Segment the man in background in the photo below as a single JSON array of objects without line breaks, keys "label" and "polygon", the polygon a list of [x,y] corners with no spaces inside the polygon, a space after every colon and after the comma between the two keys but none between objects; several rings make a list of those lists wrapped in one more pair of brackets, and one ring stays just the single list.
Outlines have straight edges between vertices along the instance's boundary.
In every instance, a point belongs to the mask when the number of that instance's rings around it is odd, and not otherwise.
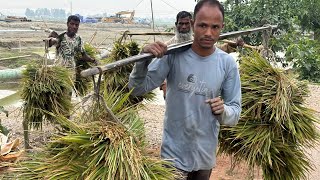
[{"label": "man in background", "polygon": [[82,61],[81,60],[94,63],[97,64],[97,61],[93,58],[89,56],[88,56],[84,49],[82,38],[77,34],[79,28],[80,22],[80,20],[78,16],[72,15],[68,17],[67,22],[67,31],[59,35],[55,32],[54,31],[50,33],[49,38],[51,38],[49,41],[49,47],[50,47],[55,44],[56,48],[56,63],[66,67],[69,68],[75,68],[77,59],[78,60]]},{"label": "man in background", "polygon": [[176,18],[175,27],[175,36],[165,43],[168,45],[180,43],[191,40],[192,39],[191,22],[192,16],[189,12],[185,11],[181,11],[177,14]]},{"label": "man in background", "polygon": [[[55,64],[68,68],[72,71],[72,79],[76,82],[77,78],[76,69],[77,64],[81,64],[80,61],[84,61],[93,63],[97,66],[97,61],[93,58],[87,55],[86,51],[85,51],[83,42],[81,37],[77,33],[79,28],[80,22],[80,18],[74,15],[70,15],[67,20],[67,31],[62,33],[59,35],[53,30],[49,35],[49,47],[56,46],[56,53]],[[70,102],[72,95],[72,91],[68,92],[70,97]],[[69,119],[70,115],[65,116]]]},{"label": "man in background", "polygon": [[[182,43],[186,41],[192,40],[192,36],[191,23],[192,17],[191,13],[190,13],[186,11],[181,11],[177,14],[176,18],[175,27],[175,36],[170,39],[170,40],[164,43],[168,45],[168,46],[172,44]],[[166,98],[166,79],[160,86],[160,90],[162,90],[164,99]]]}]

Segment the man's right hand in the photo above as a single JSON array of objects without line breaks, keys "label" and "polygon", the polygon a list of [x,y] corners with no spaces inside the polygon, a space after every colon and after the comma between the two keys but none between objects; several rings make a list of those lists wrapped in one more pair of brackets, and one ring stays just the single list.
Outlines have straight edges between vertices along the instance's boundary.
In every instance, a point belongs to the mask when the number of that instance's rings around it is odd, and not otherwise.
[{"label": "man's right hand", "polygon": [[58,41],[56,38],[51,38],[53,37],[49,38],[49,47],[52,47],[53,45],[57,45]]},{"label": "man's right hand", "polygon": [[161,42],[157,41],[157,42],[146,45],[141,52],[144,53],[151,53],[158,58],[160,58],[164,56],[164,55],[167,51],[167,45]]}]

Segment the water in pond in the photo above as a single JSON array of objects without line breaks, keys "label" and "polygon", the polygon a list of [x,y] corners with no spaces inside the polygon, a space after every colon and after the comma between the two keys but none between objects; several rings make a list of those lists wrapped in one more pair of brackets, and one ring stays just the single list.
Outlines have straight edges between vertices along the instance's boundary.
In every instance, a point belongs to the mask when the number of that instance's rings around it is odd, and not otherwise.
[{"label": "water in pond", "polygon": [[1,82],[0,85],[0,106],[8,106],[12,105],[16,106],[20,106],[22,103],[18,89],[19,89],[19,84],[17,83],[5,83]]}]

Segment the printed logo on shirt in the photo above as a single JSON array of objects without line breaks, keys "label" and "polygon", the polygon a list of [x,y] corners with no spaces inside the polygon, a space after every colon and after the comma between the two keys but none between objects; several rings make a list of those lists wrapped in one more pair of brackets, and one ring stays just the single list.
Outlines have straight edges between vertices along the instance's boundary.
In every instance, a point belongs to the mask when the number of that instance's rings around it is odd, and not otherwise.
[{"label": "printed logo on shirt", "polygon": [[196,76],[194,74],[190,74],[187,79],[187,81],[191,83],[195,83],[196,81]]},{"label": "printed logo on shirt", "polygon": [[194,94],[197,95],[206,96],[210,96],[210,94],[211,90],[205,85],[208,84],[204,81],[200,80],[199,81],[197,76],[193,74],[189,74],[191,75],[188,75],[187,80],[186,82],[179,82],[178,87],[179,90],[186,93],[190,93],[190,95]]}]

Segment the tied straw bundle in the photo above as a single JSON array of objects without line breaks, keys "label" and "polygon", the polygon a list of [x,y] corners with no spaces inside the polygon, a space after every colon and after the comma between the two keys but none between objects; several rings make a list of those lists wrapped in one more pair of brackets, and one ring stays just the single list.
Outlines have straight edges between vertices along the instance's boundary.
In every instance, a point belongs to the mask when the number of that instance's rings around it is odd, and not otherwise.
[{"label": "tied straw bundle", "polygon": [[51,112],[55,114],[61,114],[65,116],[69,116],[72,107],[71,102],[71,94],[73,83],[71,77],[71,73],[66,68],[58,66],[44,66],[28,65],[26,69],[23,73],[22,85],[22,89],[21,96],[24,101],[23,115],[24,119],[24,123],[29,124],[30,127],[38,129],[38,128],[42,128],[42,124],[44,120],[49,120],[50,122],[54,122],[55,117],[45,112]]},{"label": "tied straw bundle", "polygon": [[[168,180],[177,178],[180,175],[175,173],[174,169],[168,161],[148,156],[145,151],[143,121],[138,117],[135,107],[125,107],[125,103],[128,99],[129,93],[118,92],[104,97],[98,95],[99,103],[96,98],[88,107],[88,111],[86,111],[73,121],[71,121],[60,115],[56,118],[59,123],[65,130],[65,132],[57,134],[53,139],[46,147],[44,151],[29,156],[29,160],[20,162],[14,170],[15,173],[14,178],[33,179],[85,179],[92,180],[96,179],[117,180],[129,180],[133,179],[142,180],[148,180],[155,179]],[[112,111],[104,108],[112,107]]]},{"label": "tied straw bundle", "polygon": [[238,125],[234,127],[230,127],[222,126],[220,137],[220,152],[229,154],[234,157],[236,162],[243,160],[247,162],[252,169],[256,166],[260,167],[263,172],[263,178],[267,180],[283,179],[284,180],[297,180],[302,178],[306,178],[306,173],[312,168],[308,157],[305,152],[305,148],[313,147],[319,140],[319,134],[317,130],[317,125],[320,121],[315,118],[312,110],[304,106],[303,102],[308,93],[307,83],[296,80],[293,76],[271,66],[267,60],[263,58],[257,53],[253,53],[244,57],[243,56],[240,66],[242,89],[242,114]]},{"label": "tied straw bundle", "polygon": [[[127,92],[131,92],[130,91],[128,87],[127,88],[128,78],[132,70],[133,66],[132,64],[129,65],[121,67],[115,71],[107,72],[103,73],[106,78],[104,80],[104,86],[106,93],[111,93],[115,90]],[[134,41],[130,41],[126,43],[121,43],[120,41],[116,41],[113,46],[113,49],[112,49],[110,58],[102,60],[107,63],[111,63],[132,56],[139,54],[140,50],[139,45]],[[155,93],[154,92],[150,92],[140,96],[130,96],[129,99],[128,104],[129,106],[135,104],[142,102],[144,100],[150,101],[151,100],[155,97]]]}]

